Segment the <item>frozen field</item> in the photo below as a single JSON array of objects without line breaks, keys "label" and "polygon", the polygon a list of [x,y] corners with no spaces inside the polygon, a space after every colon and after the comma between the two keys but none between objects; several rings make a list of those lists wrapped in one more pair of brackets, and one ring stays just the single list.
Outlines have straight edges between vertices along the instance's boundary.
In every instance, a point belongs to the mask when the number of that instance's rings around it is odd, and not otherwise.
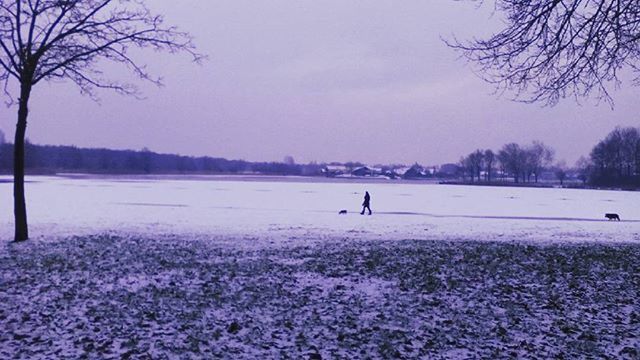
[{"label": "frozen field", "polygon": [[[150,179],[51,178],[35,177],[27,186],[32,241],[15,244],[11,240],[11,184],[0,182],[1,209],[0,280],[0,359],[119,359],[469,359],[484,358],[560,359],[569,358],[638,359],[640,355],[640,197],[633,192],[474,187],[394,183],[306,182],[302,179],[266,181],[203,178],[190,180]],[[374,216],[358,215],[364,190],[371,192]],[[602,218],[605,212],[618,212],[624,221],[611,223]],[[348,209],[348,215],[337,215],[340,209]]]},{"label": "frozen field", "polygon": [[[257,236],[279,242],[314,235],[321,238],[396,239],[459,239],[482,240],[595,241],[640,242],[640,192],[494,187],[450,186],[439,185],[385,182],[366,183],[340,182],[307,182],[296,179],[285,181],[235,181],[224,178],[206,177],[188,180],[117,178],[96,178],[30,177],[26,190],[32,237],[64,236],[109,231],[149,234],[182,233],[194,234],[201,233],[248,237]],[[8,200],[0,204],[1,237],[6,240],[12,237],[12,184],[0,181],[0,198]],[[371,193],[374,216],[360,216],[359,211],[365,189]],[[623,221],[619,223],[605,221],[604,212],[619,213]],[[348,215],[338,216],[340,209],[349,210]]]}]

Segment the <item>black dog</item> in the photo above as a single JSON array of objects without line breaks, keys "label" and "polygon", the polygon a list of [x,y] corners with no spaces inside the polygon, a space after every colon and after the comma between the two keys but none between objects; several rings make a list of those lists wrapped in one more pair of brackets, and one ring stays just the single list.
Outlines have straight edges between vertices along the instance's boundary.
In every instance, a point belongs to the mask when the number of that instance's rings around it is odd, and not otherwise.
[{"label": "black dog", "polygon": [[347,210],[340,210],[339,213],[340,215],[347,214]]},{"label": "black dog", "polygon": [[606,213],[605,216],[608,220],[615,220],[620,221],[620,218],[618,214],[614,213]]}]

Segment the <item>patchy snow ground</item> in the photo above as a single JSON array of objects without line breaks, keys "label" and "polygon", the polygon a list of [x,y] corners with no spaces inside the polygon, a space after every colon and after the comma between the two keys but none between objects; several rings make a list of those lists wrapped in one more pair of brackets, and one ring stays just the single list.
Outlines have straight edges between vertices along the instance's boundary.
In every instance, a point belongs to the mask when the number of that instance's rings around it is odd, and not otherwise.
[{"label": "patchy snow ground", "polygon": [[640,274],[640,246],[631,244],[535,244],[497,242],[379,241],[325,242],[302,246],[249,248],[231,247],[214,239],[175,237],[139,238],[102,235],[8,245],[0,255],[0,358],[42,359],[63,358],[308,358],[312,359],[419,358],[615,358],[637,359],[640,354]]},{"label": "patchy snow ground", "polygon": [[[189,180],[129,178],[90,178],[32,177],[27,187],[32,242],[10,244],[12,229],[10,201],[0,204],[0,337],[0,358],[46,359],[57,358],[417,358],[640,358],[640,193],[630,192],[452,186],[397,183],[308,182],[302,179],[283,181],[242,181],[205,177]],[[374,216],[358,215],[364,189],[371,193]],[[11,199],[11,184],[0,182],[0,198]],[[605,212],[619,212],[623,222],[608,222],[603,218]],[[337,215],[340,209],[350,210],[348,215]]]}]

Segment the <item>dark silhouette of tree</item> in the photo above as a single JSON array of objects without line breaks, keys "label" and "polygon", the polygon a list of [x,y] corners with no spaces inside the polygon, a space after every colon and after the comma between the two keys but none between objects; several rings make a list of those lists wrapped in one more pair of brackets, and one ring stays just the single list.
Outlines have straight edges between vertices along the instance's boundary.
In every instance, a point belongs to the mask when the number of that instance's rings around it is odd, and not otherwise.
[{"label": "dark silhouette of tree", "polygon": [[583,185],[587,183],[593,171],[593,165],[590,160],[583,156],[581,156],[576,162],[575,166],[578,175],[578,179],[582,181]]},{"label": "dark silhouette of tree", "polygon": [[491,182],[491,176],[493,171],[493,167],[496,160],[496,156],[494,152],[490,149],[486,149],[484,153],[484,160],[486,176],[486,180],[487,182]]},{"label": "dark silhouette of tree", "polygon": [[549,167],[554,158],[554,150],[543,143],[539,141],[535,141],[529,146],[524,146],[514,143],[506,144],[497,154],[489,149],[483,151],[479,149],[460,159],[459,164],[462,169],[463,181],[469,175],[472,183],[475,179],[482,181],[482,172],[484,169],[485,175],[485,181],[489,182],[491,181],[494,168],[497,164],[500,168],[503,180],[507,173],[513,177],[516,183],[521,181],[525,182],[530,181],[531,176],[534,176],[536,182],[544,169]]},{"label": "dark silhouette of tree", "polygon": [[563,162],[559,162],[554,168],[554,173],[556,177],[560,182],[560,185],[563,186],[565,181],[567,177],[567,173],[566,164]]},{"label": "dark silhouette of tree", "polygon": [[503,146],[503,148],[499,151],[498,155],[498,159],[502,165],[505,171],[512,175],[516,183],[519,182],[522,175],[524,169],[524,165],[526,161],[526,151],[521,148],[518,144],[514,143],[510,143]]},{"label": "dark silhouette of tree", "polygon": [[472,182],[475,175],[478,181],[481,181],[481,172],[483,167],[484,155],[481,150],[476,150],[468,156],[470,168],[472,175]]},{"label": "dark silhouette of tree", "polygon": [[41,167],[40,160],[40,149],[36,146],[31,143],[28,138],[25,141],[25,167],[36,168]]},{"label": "dark silhouette of tree", "polygon": [[[469,161],[468,157],[462,156],[459,161],[457,165],[458,166],[460,170],[460,175],[462,176],[462,180],[466,182],[466,178],[468,174],[473,173],[469,170],[470,168]],[[473,183],[473,178],[471,180]]]},{"label": "dark silhouette of tree", "polygon": [[528,178],[533,173],[536,184],[538,182],[538,178],[540,173],[543,169],[551,164],[553,160],[555,152],[552,148],[539,141],[534,141],[530,146],[526,148],[527,156],[527,174]]},{"label": "dark silhouette of tree", "polygon": [[152,169],[152,152],[146,147],[144,147],[141,152],[141,164],[144,172],[148,174],[151,173]]},{"label": "dark silhouette of tree", "polygon": [[470,177],[471,182],[474,182],[476,178],[478,182],[481,181],[481,172],[484,166],[484,152],[478,149],[465,157],[461,157],[460,164],[463,170],[463,179],[467,174],[471,176]]},{"label": "dark silhouette of tree", "polygon": [[13,163],[12,159],[13,153],[13,145],[11,144],[6,143],[4,144],[0,144],[0,172],[4,173],[8,173],[7,171],[3,171],[1,170],[7,169],[7,170],[12,168],[12,163]]},{"label": "dark silhouette of tree", "polygon": [[9,90],[11,80],[19,84],[18,115],[14,145],[14,193],[15,241],[28,240],[27,214],[24,193],[25,141],[28,113],[28,105],[33,87],[45,80],[70,80],[79,86],[82,93],[94,96],[95,89],[112,89],[122,94],[137,95],[137,89],[132,84],[108,80],[99,69],[98,64],[106,62],[118,63],[127,67],[140,79],[159,83],[159,79],[152,77],[144,66],[129,55],[132,48],[150,48],[157,51],[186,52],[192,55],[195,61],[201,58],[196,52],[191,37],[173,27],[165,26],[162,17],[151,13],[141,0],[17,0],[13,1],[0,1],[0,80],[4,81],[5,93],[14,101]]},{"label": "dark silhouette of tree", "polygon": [[[234,174],[297,175],[318,176],[323,174],[322,170],[325,166],[317,163],[288,165],[284,163],[268,162],[249,162],[241,160],[229,160],[222,158],[181,156],[174,154],[159,154],[145,148],[140,151],[79,148],[72,146],[57,146],[32,144],[27,141],[26,145],[27,149],[25,167],[26,171],[52,173],[70,171],[75,172],[103,174]],[[0,145],[0,173],[10,173],[12,166],[13,144]]]},{"label": "dark silhouette of tree", "polygon": [[622,69],[628,68],[640,76],[640,5],[637,1],[621,0],[573,0],[569,1],[549,0],[496,0],[495,5],[498,12],[504,14],[504,28],[487,39],[478,39],[471,41],[446,41],[449,45],[460,50],[472,62],[478,65],[486,80],[496,85],[499,91],[509,90],[515,92],[515,98],[523,101],[544,103],[554,105],[562,98],[569,96],[581,97],[592,95],[613,104],[609,89],[620,84],[619,75]]},{"label": "dark silhouette of tree", "polygon": [[0,145],[6,144],[5,143],[6,141],[4,131],[3,133],[1,129],[0,131]]},{"label": "dark silhouette of tree", "polygon": [[616,128],[594,147],[591,153],[591,158],[592,168],[590,174],[592,182],[596,185],[616,186],[623,185],[631,185],[636,186],[640,185],[640,130],[633,128]]},{"label": "dark silhouette of tree", "polygon": [[619,129],[621,138],[621,156],[623,164],[623,168],[624,176],[629,177],[633,176],[634,172],[638,170],[637,165],[640,158],[640,131],[636,128],[628,127],[626,128]]},{"label": "dark silhouette of tree", "polygon": [[295,165],[295,161],[293,157],[289,155],[288,155],[284,157],[283,162],[284,164],[289,165]]}]

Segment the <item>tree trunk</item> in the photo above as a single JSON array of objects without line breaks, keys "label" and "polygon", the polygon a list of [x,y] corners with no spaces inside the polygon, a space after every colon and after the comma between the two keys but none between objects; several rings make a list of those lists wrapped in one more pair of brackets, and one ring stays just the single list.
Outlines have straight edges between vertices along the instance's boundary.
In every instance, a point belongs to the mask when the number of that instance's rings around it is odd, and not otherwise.
[{"label": "tree trunk", "polygon": [[29,83],[21,83],[21,95],[19,101],[18,119],[16,127],[14,146],[14,206],[15,228],[15,242],[23,241],[28,239],[28,231],[24,184],[25,162],[25,137],[27,124],[28,110],[28,103],[32,85]]}]

